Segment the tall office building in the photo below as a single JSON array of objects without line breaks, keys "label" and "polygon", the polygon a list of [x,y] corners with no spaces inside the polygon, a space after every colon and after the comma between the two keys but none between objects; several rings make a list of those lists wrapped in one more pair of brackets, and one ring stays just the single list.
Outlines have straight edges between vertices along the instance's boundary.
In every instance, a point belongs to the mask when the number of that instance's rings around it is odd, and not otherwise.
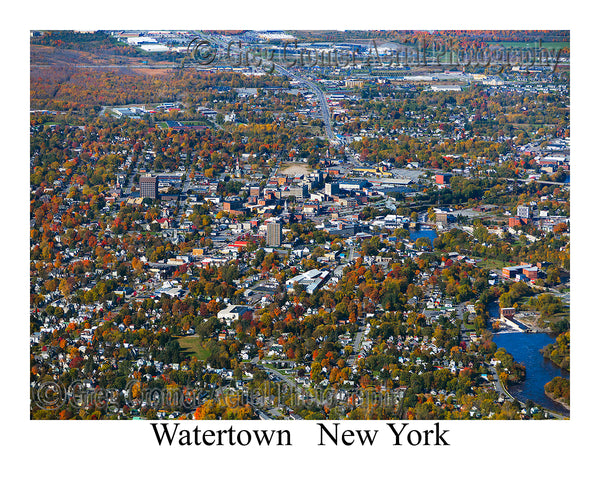
[{"label": "tall office building", "polygon": [[340,194],[339,193],[339,183],[335,182],[331,182],[329,183],[325,183],[325,191],[326,195],[331,196]]},{"label": "tall office building", "polygon": [[158,182],[156,177],[148,176],[142,176],[139,183],[140,189],[140,198],[147,198],[156,199],[158,196]]},{"label": "tall office building", "polygon": [[517,217],[524,218],[529,218],[530,216],[530,210],[528,206],[524,205],[518,205],[517,208]]},{"label": "tall office building", "polygon": [[282,227],[281,223],[277,222],[268,222],[267,225],[267,246],[274,247],[279,247],[281,244],[282,231]]}]

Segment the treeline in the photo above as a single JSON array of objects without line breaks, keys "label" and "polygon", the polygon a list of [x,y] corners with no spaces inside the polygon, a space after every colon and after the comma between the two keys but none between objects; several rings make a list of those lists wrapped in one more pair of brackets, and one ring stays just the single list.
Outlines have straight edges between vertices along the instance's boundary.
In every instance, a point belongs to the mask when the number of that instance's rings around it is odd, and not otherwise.
[{"label": "treeline", "polygon": [[[519,144],[525,144],[527,135],[538,135],[544,132],[538,125],[556,125],[556,134],[568,128],[569,120],[568,99],[557,93],[520,92],[499,92],[493,87],[472,85],[459,92],[433,92],[422,87],[401,91],[389,85],[381,84],[375,85],[367,83],[360,89],[363,101],[347,100],[342,103],[347,110],[346,120],[340,128],[347,133],[357,134],[363,129],[381,130],[391,134],[411,129],[430,135],[445,133],[447,137],[441,142],[434,138],[433,143],[441,146],[441,151],[447,154],[461,153],[461,143],[471,138],[494,140],[506,137]],[[456,142],[447,140],[452,135]]]},{"label": "treeline", "polygon": [[549,396],[554,400],[565,403],[570,404],[570,380],[562,377],[555,377],[549,382],[545,386],[545,393]]},{"label": "treeline", "polygon": [[38,36],[31,37],[30,44],[48,46],[64,49],[78,50],[93,53],[99,53],[117,55],[135,55],[139,53],[134,47],[127,45],[118,45],[116,41],[107,33],[102,31],[88,32],[80,32],[65,30],[46,31]]},{"label": "treeline", "polygon": [[503,348],[499,348],[494,355],[496,359],[500,360],[501,364],[501,368],[498,369],[498,374],[501,381],[508,385],[515,384],[521,382],[525,379],[526,373],[525,366],[519,363],[515,362],[514,357]]},{"label": "treeline", "polygon": [[532,42],[540,39],[544,41],[556,41],[569,42],[571,33],[567,30],[448,30],[432,31],[410,30],[349,30],[341,31],[319,30],[311,30],[309,31],[291,31],[291,33],[300,40],[317,41],[345,41],[370,39],[384,41],[395,41],[414,45],[417,41],[426,42],[452,42],[471,47],[482,46],[489,42],[509,41],[522,42]]},{"label": "treeline", "polygon": [[111,70],[77,69],[72,67],[33,69],[30,79],[30,97],[32,109],[66,110],[88,106],[138,104],[143,103],[174,102],[183,98],[186,102],[197,103],[218,99],[224,89],[240,87],[252,87],[285,86],[287,81],[281,77],[273,76],[266,76],[247,79],[239,74],[227,72],[218,73],[180,72],[172,71],[165,75],[144,74],[131,70]]},{"label": "treeline", "polygon": [[548,345],[542,349],[543,356],[548,359],[561,368],[568,371],[570,370],[570,332],[568,331],[559,335],[558,336],[554,344]]}]

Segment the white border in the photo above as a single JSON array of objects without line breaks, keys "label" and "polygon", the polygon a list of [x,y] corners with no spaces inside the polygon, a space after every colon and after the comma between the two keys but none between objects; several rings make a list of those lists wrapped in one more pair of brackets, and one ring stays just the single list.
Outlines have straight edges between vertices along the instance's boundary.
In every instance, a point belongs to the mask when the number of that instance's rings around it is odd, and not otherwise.
[{"label": "white border", "polygon": [[[6,315],[1,319],[9,329],[3,337],[2,359],[6,375],[2,382],[2,412],[9,426],[3,431],[7,472],[42,475],[49,479],[81,474],[89,478],[132,475],[170,476],[188,473],[200,478],[211,474],[249,478],[289,477],[303,478],[333,474],[337,477],[366,478],[385,472],[401,478],[412,474],[446,478],[517,478],[533,474],[540,478],[565,478],[576,472],[594,472],[593,462],[597,449],[597,423],[593,400],[598,398],[598,380],[592,369],[595,365],[598,313],[590,306],[597,297],[595,281],[597,266],[595,195],[598,188],[594,168],[597,164],[597,67],[595,56],[595,16],[591,10],[579,11],[575,5],[549,1],[538,4],[510,1],[487,4],[483,2],[414,2],[410,5],[370,2],[260,2],[111,2],[32,2],[17,6],[17,18],[6,14],[2,33],[4,54],[4,105],[2,120],[4,167],[8,188],[2,189],[4,211],[9,212],[3,234],[4,252],[9,261],[1,281]],[[240,428],[291,428],[295,448],[255,448],[157,447],[150,425],[144,422],[29,422],[28,359],[28,188],[28,159],[29,29],[115,29],[124,28],[234,28],[447,29],[527,29],[533,27],[548,29],[571,29],[572,59],[572,237],[572,295],[572,419],[564,422],[443,422],[453,446],[440,448],[394,448],[379,440],[376,447],[318,447],[318,430],[314,422],[226,422]],[[345,422],[343,428],[382,428],[387,428],[378,422]],[[223,428],[223,422],[203,422],[200,428]],[[413,422],[417,427],[431,422]]]}]

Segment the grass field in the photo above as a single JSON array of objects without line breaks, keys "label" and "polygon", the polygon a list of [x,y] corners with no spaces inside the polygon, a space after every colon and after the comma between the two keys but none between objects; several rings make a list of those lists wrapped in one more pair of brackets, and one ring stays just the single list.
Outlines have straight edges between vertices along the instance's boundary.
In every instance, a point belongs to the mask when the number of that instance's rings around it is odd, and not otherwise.
[{"label": "grass field", "polygon": [[494,259],[486,258],[488,259],[482,259],[477,257],[473,257],[477,260],[482,260],[477,264],[480,268],[491,269],[501,269],[506,266],[517,265],[512,263]]},{"label": "grass field", "polygon": [[[214,124],[206,120],[191,120],[187,121],[179,121],[182,125],[203,126],[209,127],[214,127]],[[166,122],[167,121],[160,121],[156,123],[159,127],[163,129],[167,129],[169,128]]]},{"label": "grass field", "polygon": [[474,322],[465,322],[467,323],[463,323],[465,330],[465,331],[469,332],[473,332],[476,330]]},{"label": "grass field", "polygon": [[567,307],[563,307],[563,311],[557,313],[553,315],[552,315],[545,320],[547,320],[551,323],[556,323],[562,320],[569,320],[570,322],[570,312],[569,312]]},{"label": "grass field", "polygon": [[204,119],[199,119],[195,120],[180,120],[179,122],[184,125],[194,125],[194,126],[198,125],[202,126],[203,125],[208,126],[212,126],[212,122],[209,121]]},{"label": "grass field", "polygon": [[181,348],[185,354],[191,355],[202,361],[206,361],[209,355],[209,350],[202,348],[199,338],[196,336],[187,336],[185,337],[178,337],[177,339]]},{"label": "grass field", "polygon": [[[505,41],[503,42],[489,42],[489,47],[502,47],[507,50],[532,50],[542,48],[547,49],[550,54],[553,52],[557,52],[561,49],[570,49],[570,42],[542,42],[540,47],[540,42],[515,42]],[[458,60],[456,52],[443,52],[432,50],[427,50],[426,54],[435,56],[435,62],[448,63],[456,63]],[[471,59],[473,64],[477,63],[477,57]],[[461,58],[464,62],[468,59],[463,58],[464,52],[461,52]],[[484,62],[483,58],[479,60]]]},{"label": "grass field", "polygon": [[[505,48],[519,49],[528,48],[532,49],[535,48],[539,48],[540,46],[539,42],[490,42],[489,45],[492,46],[501,46]],[[545,48],[549,50],[553,50],[556,51],[562,48],[570,48],[570,42],[541,42],[541,48]]]}]

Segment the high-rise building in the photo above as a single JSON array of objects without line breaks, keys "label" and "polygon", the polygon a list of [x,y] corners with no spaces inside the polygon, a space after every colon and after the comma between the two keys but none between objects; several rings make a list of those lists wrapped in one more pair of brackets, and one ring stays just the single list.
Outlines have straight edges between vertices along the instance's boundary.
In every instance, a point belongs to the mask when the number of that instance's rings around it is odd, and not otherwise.
[{"label": "high-rise building", "polygon": [[325,191],[326,195],[331,196],[340,194],[339,193],[339,183],[335,182],[330,182],[332,183],[326,183],[325,186]]},{"label": "high-rise building", "polygon": [[279,247],[281,244],[282,230],[282,226],[280,222],[268,222],[267,225],[267,246],[275,247]]},{"label": "high-rise building", "polygon": [[306,185],[299,185],[301,186],[296,186],[290,187],[288,192],[286,193],[290,196],[294,196],[297,198],[303,199],[308,197],[308,186]]},{"label": "high-rise building", "polygon": [[158,184],[157,177],[147,176],[142,176],[139,183],[140,189],[140,198],[147,198],[156,199],[158,196]]},{"label": "high-rise building", "polygon": [[530,210],[528,206],[524,205],[520,205],[518,206],[517,207],[517,216],[521,218],[529,218],[530,216]]},{"label": "high-rise building", "polygon": [[443,185],[448,185],[452,176],[448,173],[444,173],[440,174],[436,174],[435,178],[436,184]]}]

